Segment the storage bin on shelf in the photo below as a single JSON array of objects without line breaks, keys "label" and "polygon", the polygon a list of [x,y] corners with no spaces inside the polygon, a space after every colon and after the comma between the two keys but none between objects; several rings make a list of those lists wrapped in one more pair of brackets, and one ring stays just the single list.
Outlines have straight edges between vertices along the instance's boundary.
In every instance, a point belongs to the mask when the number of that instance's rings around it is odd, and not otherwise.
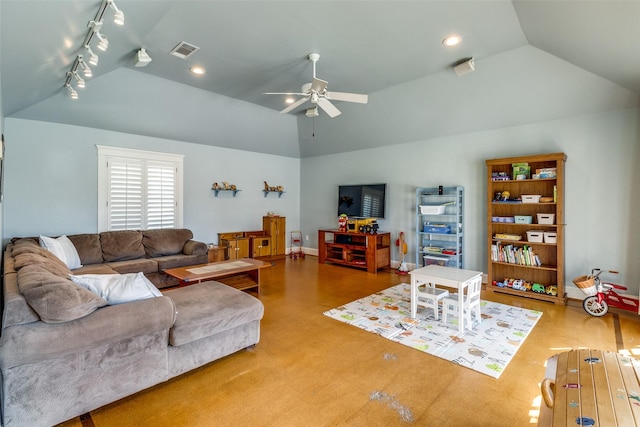
[{"label": "storage bin on shelf", "polygon": [[553,244],[557,243],[557,233],[555,232],[544,232],[543,234],[544,242]]},{"label": "storage bin on shelf", "polygon": [[537,220],[538,224],[545,224],[549,225],[554,224],[555,216],[555,214],[538,213],[537,216]]},{"label": "storage bin on shelf", "polygon": [[424,224],[423,231],[427,233],[447,234],[451,234],[451,229],[449,225],[445,224],[432,224],[429,222],[425,222]]},{"label": "storage bin on shelf", "polygon": [[544,232],[535,230],[531,230],[526,232],[527,236],[527,240],[530,242],[538,243],[542,243],[543,242]]},{"label": "storage bin on shelf", "polygon": [[513,223],[515,222],[514,217],[492,217],[492,222],[501,223]]},{"label": "storage bin on shelf", "polygon": [[527,216],[517,215],[513,217],[516,224],[531,224],[532,222],[532,216]]},{"label": "storage bin on shelf", "polygon": [[439,215],[444,213],[446,205],[442,204],[443,205],[420,205],[420,213],[423,214],[428,214]]},{"label": "storage bin on shelf", "polygon": [[522,195],[521,198],[522,203],[539,203],[539,201],[542,196],[540,195]]},{"label": "storage bin on shelf", "polygon": [[447,266],[448,266],[449,262],[450,262],[451,258],[445,256],[431,255],[426,255],[422,257],[424,261],[424,266],[432,265]]}]

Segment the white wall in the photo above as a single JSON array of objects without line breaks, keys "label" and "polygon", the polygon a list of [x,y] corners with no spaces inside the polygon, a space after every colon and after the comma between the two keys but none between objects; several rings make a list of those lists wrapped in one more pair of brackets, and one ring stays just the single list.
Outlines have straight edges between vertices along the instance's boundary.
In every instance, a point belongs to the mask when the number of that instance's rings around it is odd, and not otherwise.
[{"label": "white wall", "polygon": [[[271,210],[287,217],[287,231],[299,229],[299,198],[300,190],[299,159],[203,145],[54,123],[7,118],[5,122],[5,136],[7,140],[5,171],[4,235],[6,239],[18,236],[51,235],[97,232],[97,153],[95,144],[163,152],[184,154],[184,227],[192,229],[196,239],[207,242],[217,242],[217,232],[262,230],[262,216]],[[211,189],[212,183],[226,181],[242,190],[235,198],[229,193],[221,193],[216,197]],[[283,185],[286,192],[279,199],[275,193],[264,197],[263,188],[265,179],[271,185]]]},{"label": "white wall", "polygon": [[[301,165],[301,227],[314,238],[309,245],[317,247],[317,228],[336,228],[337,185],[382,182],[388,183],[388,218],[380,222],[382,230],[391,231],[393,240],[403,230],[408,238],[408,261],[414,261],[415,243],[414,191],[417,186],[460,185],[465,186],[465,268],[486,271],[486,159],[555,152],[567,153],[565,200],[566,239],[565,256],[566,284],[571,284],[572,278],[586,273],[593,267],[621,271],[620,281],[630,286],[630,293],[637,295],[640,282],[640,267],[634,245],[640,238],[640,225],[636,219],[640,200],[638,165],[640,161],[639,113],[636,108],[500,129],[427,140],[355,152],[302,159]],[[398,251],[392,247],[392,259],[398,260]]]}]

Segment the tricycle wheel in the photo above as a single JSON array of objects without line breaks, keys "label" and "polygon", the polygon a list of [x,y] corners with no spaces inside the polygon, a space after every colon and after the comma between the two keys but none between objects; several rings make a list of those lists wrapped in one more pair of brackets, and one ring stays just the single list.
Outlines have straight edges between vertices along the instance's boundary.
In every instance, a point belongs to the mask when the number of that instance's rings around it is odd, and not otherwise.
[{"label": "tricycle wheel", "polygon": [[608,311],[608,305],[606,301],[598,302],[598,296],[589,296],[583,300],[583,307],[586,312],[592,316],[601,317],[605,315]]}]

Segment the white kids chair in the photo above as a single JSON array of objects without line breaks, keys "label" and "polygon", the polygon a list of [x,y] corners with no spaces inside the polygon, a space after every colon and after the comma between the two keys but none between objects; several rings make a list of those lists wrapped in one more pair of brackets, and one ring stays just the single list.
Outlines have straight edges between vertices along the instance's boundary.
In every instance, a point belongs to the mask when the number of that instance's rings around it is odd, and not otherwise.
[{"label": "white kids chair", "polygon": [[424,285],[416,289],[417,295],[416,301],[418,306],[422,306],[426,308],[431,308],[434,313],[435,320],[438,320],[439,316],[438,309],[438,304],[440,300],[444,300],[449,294],[448,290],[437,288],[434,286]]},{"label": "white kids chair", "polygon": [[473,311],[475,319],[479,322],[481,321],[480,298],[482,281],[481,276],[477,277],[468,284],[466,296],[465,294],[463,298],[463,308],[459,307],[459,301],[457,293],[443,299],[443,323],[446,323],[448,314],[456,316],[460,319],[461,315],[465,316],[464,321],[464,326],[472,330],[472,320],[471,315]]}]

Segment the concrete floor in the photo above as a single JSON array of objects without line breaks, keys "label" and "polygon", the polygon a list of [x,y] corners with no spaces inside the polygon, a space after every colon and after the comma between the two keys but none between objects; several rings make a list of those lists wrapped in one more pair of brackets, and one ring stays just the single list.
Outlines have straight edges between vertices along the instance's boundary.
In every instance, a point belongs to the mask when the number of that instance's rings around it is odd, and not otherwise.
[{"label": "concrete floor", "polygon": [[331,265],[318,265],[316,257],[308,256],[304,259],[277,261],[273,267],[262,271],[263,285],[261,299],[265,305],[265,315],[261,327],[261,341],[254,349],[244,350],[172,380],[94,411],[83,421],[76,419],[61,424],[66,427],[185,426],[373,426],[536,426],[540,399],[539,383],[543,379],[546,358],[570,348],[586,347],[612,351],[627,351],[640,358],[640,317],[631,313],[614,310],[603,318],[593,318],[586,314],[578,301],[572,301],[566,306],[483,292],[484,299],[543,311],[543,316],[500,378],[495,379],[325,317],[325,311],[410,279],[385,270],[375,275],[360,270]]}]

